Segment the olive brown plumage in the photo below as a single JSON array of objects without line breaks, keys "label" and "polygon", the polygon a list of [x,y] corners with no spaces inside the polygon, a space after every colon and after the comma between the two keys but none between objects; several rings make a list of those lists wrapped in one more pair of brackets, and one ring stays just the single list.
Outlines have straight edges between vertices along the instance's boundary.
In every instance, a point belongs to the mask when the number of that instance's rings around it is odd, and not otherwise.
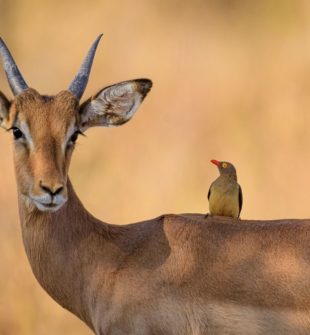
[{"label": "olive brown plumage", "polygon": [[235,218],[239,218],[242,207],[243,198],[241,188],[237,181],[237,176],[235,167],[231,163],[214,160],[210,161],[217,166],[221,175],[211,184],[208,194],[209,206],[210,214],[214,216],[226,216]]}]

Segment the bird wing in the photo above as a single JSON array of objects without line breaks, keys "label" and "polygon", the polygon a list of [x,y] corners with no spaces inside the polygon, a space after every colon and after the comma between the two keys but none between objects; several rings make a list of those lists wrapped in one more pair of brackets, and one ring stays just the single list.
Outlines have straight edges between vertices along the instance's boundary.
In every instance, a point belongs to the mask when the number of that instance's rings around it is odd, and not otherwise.
[{"label": "bird wing", "polygon": [[209,189],[208,194],[208,201],[210,199],[211,191],[211,189],[213,185],[213,183],[212,183]]},{"label": "bird wing", "polygon": [[238,193],[239,201],[239,216],[242,209],[243,201],[243,196],[241,187],[239,184],[239,195]]}]

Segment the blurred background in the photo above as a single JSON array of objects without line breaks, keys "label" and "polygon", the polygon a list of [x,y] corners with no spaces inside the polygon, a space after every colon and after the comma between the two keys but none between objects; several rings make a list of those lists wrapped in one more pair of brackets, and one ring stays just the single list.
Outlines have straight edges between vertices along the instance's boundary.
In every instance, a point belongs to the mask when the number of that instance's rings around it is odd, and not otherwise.
[{"label": "blurred background", "polygon": [[[70,175],[76,190],[86,207],[96,216],[107,222],[121,224],[144,220],[166,213],[196,212],[203,213],[208,211],[207,194],[210,183],[218,176],[217,168],[210,163],[210,159],[227,160],[235,164],[244,196],[243,219],[310,218],[310,94],[310,2],[306,0],[262,0],[258,1],[224,0],[145,0],[121,1],[0,0],[0,34],[8,44],[28,84],[43,94],[54,94],[63,89],[70,83],[91,43],[101,31],[105,34],[96,56],[91,77],[84,98],[88,97],[106,85],[125,80],[142,77],[151,78],[155,85],[132,121],[122,127],[111,129],[98,128],[89,130],[86,138],[80,138],[71,166]],[[0,130],[1,169],[0,184],[0,335],[91,334],[80,321],[57,305],[40,287],[33,277],[24,252],[20,234],[12,156],[11,135]],[[0,74],[0,90],[12,97],[2,68]]]}]

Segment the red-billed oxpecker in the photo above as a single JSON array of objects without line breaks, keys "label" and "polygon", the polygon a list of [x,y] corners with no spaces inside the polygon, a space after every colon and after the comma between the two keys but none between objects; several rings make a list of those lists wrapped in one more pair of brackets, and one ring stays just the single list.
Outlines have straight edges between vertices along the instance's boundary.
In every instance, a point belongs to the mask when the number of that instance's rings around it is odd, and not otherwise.
[{"label": "red-billed oxpecker", "polygon": [[226,216],[234,218],[239,218],[240,213],[242,208],[242,204],[243,200],[241,188],[237,181],[237,176],[235,167],[231,163],[222,161],[212,160],[210,161],[217,166],[221,175],[211,184],[208,194],[209,206],[210,215],[215,216]]}]

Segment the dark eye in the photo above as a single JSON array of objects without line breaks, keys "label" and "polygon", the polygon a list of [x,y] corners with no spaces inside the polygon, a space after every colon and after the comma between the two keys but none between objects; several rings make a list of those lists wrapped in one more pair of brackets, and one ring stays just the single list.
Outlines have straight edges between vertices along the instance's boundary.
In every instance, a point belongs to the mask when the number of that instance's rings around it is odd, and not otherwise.
[{"label": "dark eye", "polygon": [[19,128],[15,127],[12,128],[14,139],[16,140],[22,137],[23,137],[23,133],[22,132]]},{"label": "dark eye", "polygon": [[75,144],[75,143],[77,140],[79,135],[81,134],[83,135],[80,131],[76,131],[71,137],[70,140],[71,144]]},{"label": "dark eye", "polygon": [[68,142],[68,147],[73,146],[76,142],[80,134],[81,135],[85,136],[84,133],[79,130],[78,130],[74,132],[73,135],[72,134]]},{"label": "dark eye", "polygon": [[71,136],[70,140],[72,144],[73,142],[73,144],[77,141],[79,133],[77,132],[76,132]]}]

